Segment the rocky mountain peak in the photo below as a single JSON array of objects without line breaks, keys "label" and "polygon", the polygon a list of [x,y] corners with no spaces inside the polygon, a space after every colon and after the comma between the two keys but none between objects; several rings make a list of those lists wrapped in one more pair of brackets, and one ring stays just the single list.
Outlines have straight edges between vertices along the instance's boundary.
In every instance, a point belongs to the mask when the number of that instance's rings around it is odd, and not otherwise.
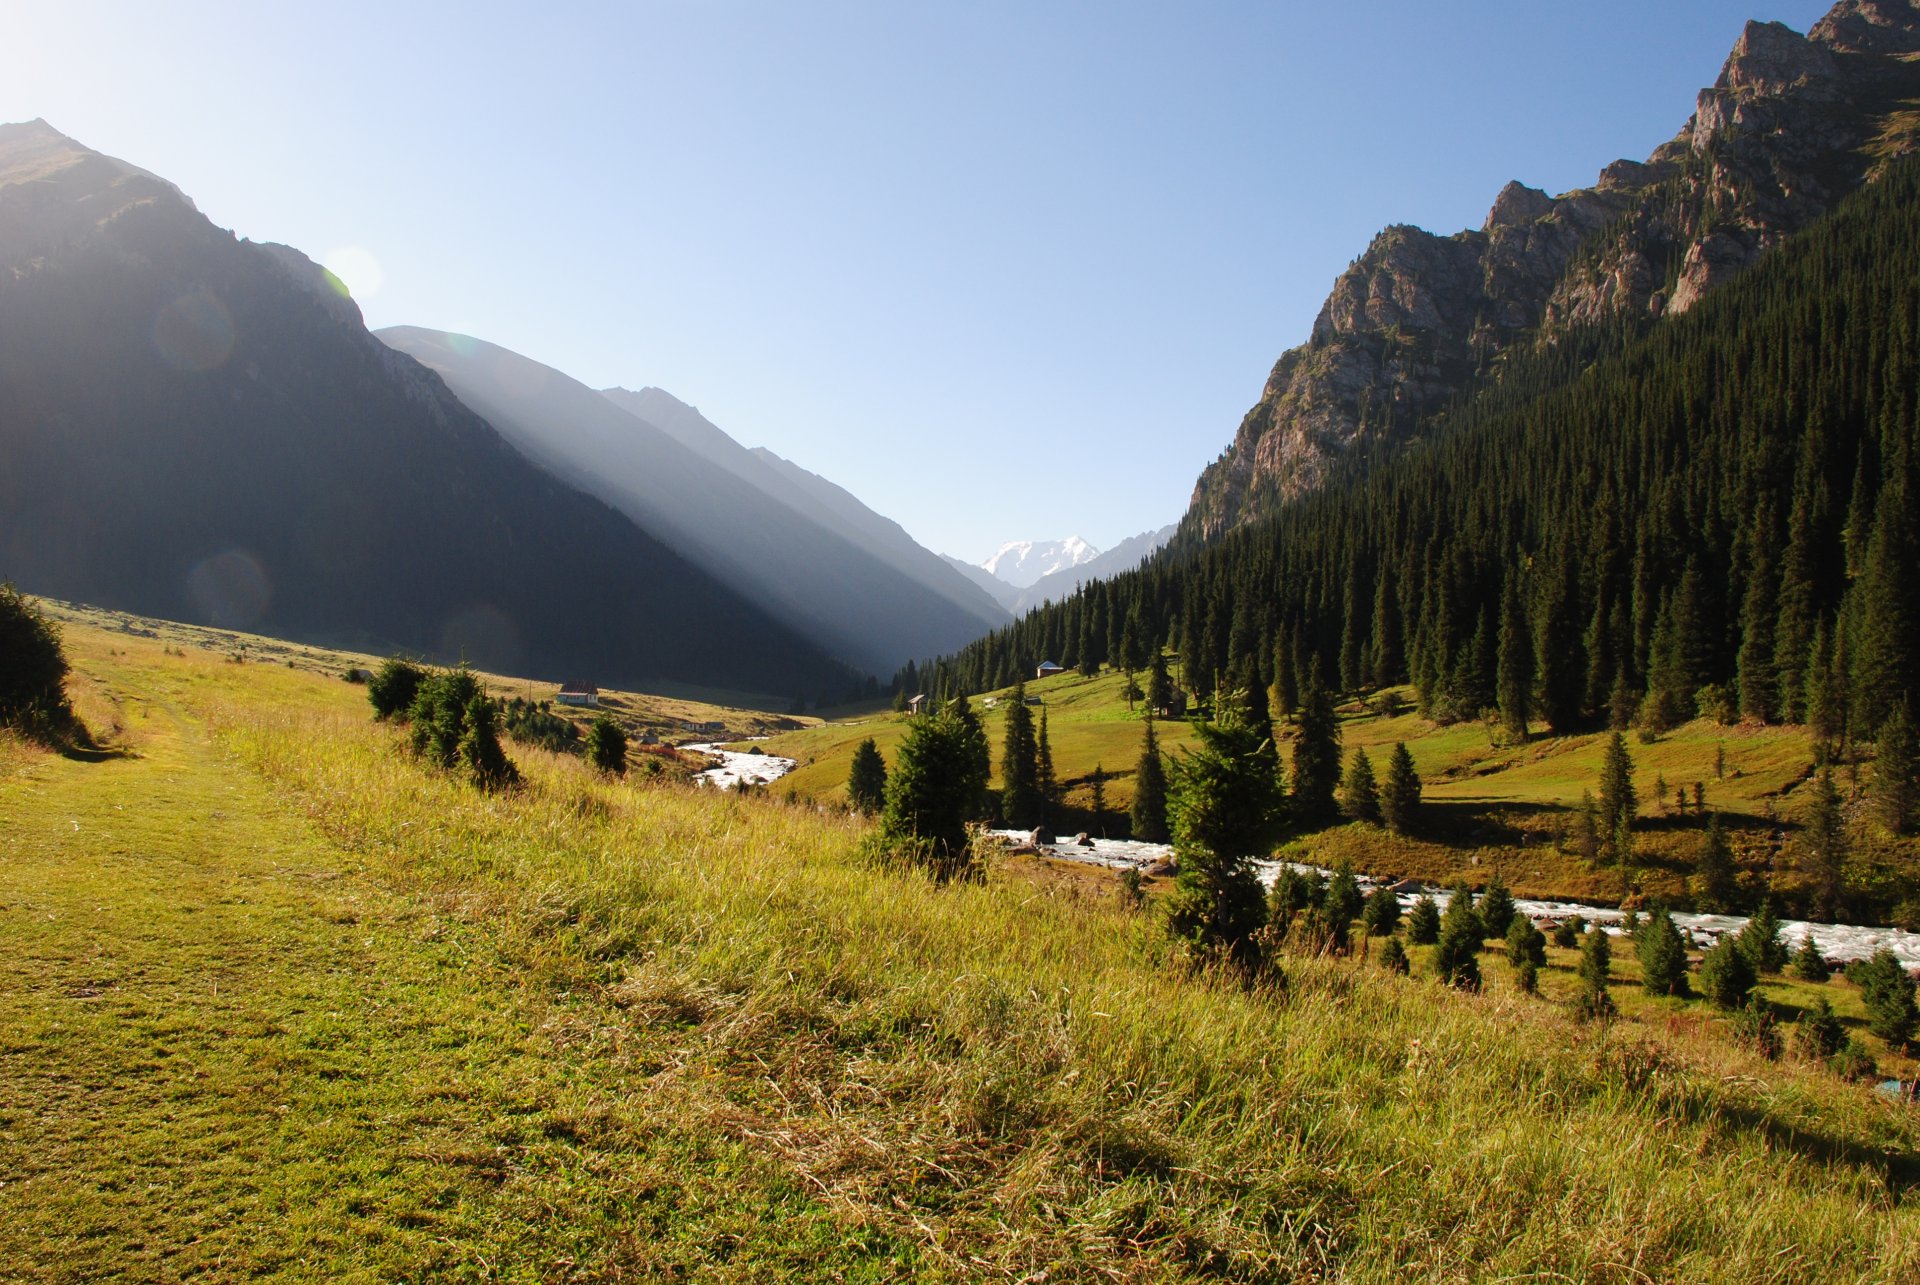
[{"label": "rocky mountain peak", "polygon": [[1749,22],[1679,134],[1644,161],[1619,160],[1607,166],[1593,186],[1553,196],[1514,180],[1499,192],[1481,229],[1441,236],[1410,226],[1387,227],[1337,280],[1305,344],[1282,355],[1226,453],[1200,477],[1186,522],[1208,539],[1326,481],[1333,463],[1358,440],[1398,440],[1479,378],[1498,378],[1501,356],[1518,345],[1548,346],[1570,329],[1625,317],[1655,318],[1684,312],[1900,155],[1920,149],[1920,126],[1911,121],[1910,101],[1919,97],[1920,11],[1913,0],[1842,0],[1807,36],[1774,22]]},{"label": "rocky mountain peak", "polygon": [[1920,52],[1920,9],[1908,0],[1843,0],[1809,31],[1809,37],[1842,52],[1893,55]]}]

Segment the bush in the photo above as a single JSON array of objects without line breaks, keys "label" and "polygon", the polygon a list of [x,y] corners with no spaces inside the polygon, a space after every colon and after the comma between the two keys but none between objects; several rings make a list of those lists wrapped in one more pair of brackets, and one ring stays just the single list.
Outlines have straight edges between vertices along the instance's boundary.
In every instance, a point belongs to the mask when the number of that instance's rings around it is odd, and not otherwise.
[{"label": "bush", "polygon": [[1814,1008],[1803,1014],[1795,1025],[1794,1034],[1795,1047],[1802,1056],[1812,1061],[1826,1062],[1840,1052],[1847,1043],[1847,1036],[1843,1025],[1823,997]]},{"label": "bush", "polygon": [[1854,1039],[1848,1038],[1845,1044],[1828,1062],[1829,1069],[1837,1076],[1850,1082],[1858,1082],[1877,1077],[1878,1072],[1877,1063],[1867,1050]]},{"label": "bush", "polygon": [[378,719],[389,719],[409,712],[427,672],[423,667],[403,657],[394,656],[387,659],[367,683],[369,701]]},{"label": "bush", "polygon": [[1553,933],[1553,945],[1565,949],[1576,948],[1580,942],[1580,937],[1586,926],[1583,917],[1576,915],[1555,925]]},{"label": "bush", "polygon": [[69,668],[56,626],[10,584],[0,584],[0,673],[0,727],[8,727],[32,739],[54,746],[70,739],[84,739],[84,731],[73,714],[63,686]]},{"label": "bush", "polygon": [[1397,937],[1389,937],[1383,945],[1380,955],[1381,966],[1390,972],[1405,976],[1410,972],[1410,960],[1404,947]]},{"label": "bush", "polygon": [[477,678],[464,665],[454,670],[430,674],[421,680],[406,713],[410,723],[409,743],[414,752],[445,771],[464,764],[473,783],[485,790],[500,789],[519,782],[519,774],[499,744],[496,706],[485,694]]},{"label": "bush", "polygon": [[506,703],[501,713],[501,727],[510,737],[524,744],[536,745],[557,753],[573,752],[580,738],[578,727],[570,720],[556,715],[543,706],[521,698],[515,698]]},{"label": "bush", "polygon": [[601,772],[616,776],[624,774],[626,766],[628,739],[624,729],[606,713],[600,713],[590,726],[585,739],[585,754],[590,765]]},{"label": "bush", "polygon": [[1754,988],[1756,978],[1751,962],[1732,937],[1724,936],[1705,954],[1700,971],[1701,988],[1708,999],[1719,1008],[1726,1010],[1736,1009],[1746,1003]]}]

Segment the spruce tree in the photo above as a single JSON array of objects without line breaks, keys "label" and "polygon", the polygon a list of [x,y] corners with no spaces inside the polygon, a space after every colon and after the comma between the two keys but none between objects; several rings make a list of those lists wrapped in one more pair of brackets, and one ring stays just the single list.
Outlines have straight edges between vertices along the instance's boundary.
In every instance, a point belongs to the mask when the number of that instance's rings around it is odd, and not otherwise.
[{"label": "spruce tree", "polygon": [[1597,819],[1602,852],[1608,861],[1622,869],[1624,877],[1631,867],[1633,846],[1632,830],[1637,804],[1632,778],[1633,764],[1623,736],[1617,731],[1611,734],[1605,753],[1599,785]]},{"label": "spruce tree", "polygon": [[1407,938],[1410,943],[1419,945],[1432,944],[1438,940],[1441,921],[1441,916],[1434,898],[1428,894],[1418,898],[1407,916]]},{"label": "spruce tree", "polygon": [[1504,585],[1499,636],[1497,698],[1505,733],[1515,741],[1525,741],[1530,717],[1534,657],[1529,628],[1519,590],[1517,574],[1509,574]]},{"label": "spruce tree", "polygon": [[1164,761],[1159,750],[1152,718],[1148,718],[1145,725],[1142,752],[1136,769],[1131,817],[1132,837],[1139,842],[1166,843],[1169,835],[1167,815],[1167,783]]},{"label": "spruce tree", "polygon": [[1105,785],[1107,777],[1101,764],[1097,763],[1090,778],[1090,805],[1092,813],[1091,829],[1101,837],[1105,838],[1105,814],[1106,810]]},{"label": "spruce tree", "polygon": [[1611,952],[1609,936],[1601,927],[1595,925],[1588,928],[1581,938],[1581,957],[1577,970],[1580,987],[1574,1005],[1576,1014],[1586,1020],[1611,1018],[1617,1010],[1609,989]]},{"label": "spruce tree", "polygon": [[1642,986],[1649,994],[1685,997],[1690,993],[1687,972],[1687,955],[1685,943],[1664,906],[1657,903],[1635,935],[1635,943],[1642,969]]},{"label": "spruce tree", "polygon": [[1456,884],[1447,908],[1441,919],[1435,959],[1436,974],[1446,983],[1464,989],[1478,989],[1481,979],[1477,956],[1486,934],[1485,926],[1474,906],[1471,891],[1463,884]]},{"label": "spruce tree", "polygon": [[1817,984],[1829,981],[1830,966],[1820,951],[1810,931],[1803,936],[1801,945],[1794,953],[1791,961],[1794,975],[1804,981]]},{"label": "spruce tree", "polygon": [[1026,688],[1023,681],[1016,683],[1007,701],[1000,774],[1002,782],[1001,810],[1005,825],[1015,829],[1032,829],[1040,824],[1046,811],[1046,802],[1039,785],[1038,744],[1031,708],[1026,704]]},{"label": "spruce tree", "polygon": [[1870,1031],[1897,1050],[1904,1046],[1920,1027],[1920,1010],[1916,1009],[1915,982],[1894,954],[1883,947],[1868,960],[1848,968],[1848,977],[1860,987]]},{"label": "spruce tree", "polygon": [[887,779],[887,768],[874,739],[870,737],[860,743],[853,754],[848,783],[848,800],[851,807],[863,815],[876,815],[884,805]]},{"label": "spruce tree", "polygon": [[1382,968],[1389,972],[1403,976],[1410,972],[1410,962],[1404,947],[1397,937],[1388,937],[1380,953],[1379,959]]},{"label": "spruce tree", "polygon": [[1371,762],[1363,748],[1356,748],[1351,757],[1341,785],[1341,807],[1346,816],[1354,820],[1379,824],[1382,815],[1380,797]]},{"label": "spruce tree", "polygon": [[1737,869],[1722,817],[1717,811],[1710,820],[1691,884],[1694,903],[1700,911],[1715,914],[1727,914],[1734,910],[1738,897]]},{"label": "spruce tree", "polygon": [[1516,908],[1510,891],[1501,876],[1496,873],[1480,900],[1478,910],[1484,925],[1484,935],[1490,938],[1505,937],[1516,916]]},{"label": "spruce tree", "polygon": [[1035,784],[1040,801],[1043,821],[1058,811],[1063,801],[1063,793],[1056,774],[1050,743],[1047,710],[1042,706],[1037,735]]},{"label": "spruce tree", "polygon": [[1317,658],[1302,696],[1298,722],[1298,736],[1293,747],[1293,781],[1292,808],[1295,821],[1306,826],[1320,825],[1335,816],[1335,798],[1340,778],[1340,733],[1332,695],[1322,680]]},{"label": "spruce tree", "polygon": [[1172,684],[1169,675],[1164,650],[1155,646],[1148,665],[1149,672],[1146,699],[1149,710],[1157,712],[1169,706],[1172,699]]},{"label": "spruce tree", "polygon": [[1586,663],[1579,612],[1579,592],[1575,566],[1563,546],[1550,561],[1535,616],[1535,665],[1539,712],[1556,735],[1578,730],[1586,680]]},{"label": "spruce tree", "polygon": [[1395,834],[1409,835],[1418,827],[1422,786],[1411,756],[1404,743],[1396,743],[1390,762],[1385,786],[1380,799],[1382,816],[1388,828]]},{"label": "spruce tree", "polygon": [[1266,919],[1266,904],[1252,862],[1266,857],[1281,835],[1285,803],[1271,739],[1237,721],[1230,713],[1226,722],[1194,724],[1199,743],[1174,763],[1170,804],[1175,849],[1179,867],[1175,887],[1168,899],[1167,925],[1173,936],[1202,951],[1220,950],[1243,967],[1258,961],[1256,936]]},{"label": "spruce tree", "polygon": [[972,866],[966,825],[980,816],[983,807],[988,776],[985,736],[963,701],[956,701],[937,712],[910,720],[886,785],[882,827],[883,842],[897,856],[912,860],[942,881],[963,874]]},{"label": "spruce tree", "polygon": [[1795,1033],[1796,1046],[1802,1055],[1814,1061],[1824,1061],[1838,1053],[1847,1041],[1845,1026],[1835,1014],[1829,1002],[1823,997],[1810,1009],[1805,1012],[1796,1024]]},{"label": "spruce tree", "polygon": [[1757,979],[1751,962],[1731,937],[1723,936],[1703,957],[1700,973],[1701,988],[1705,996],[1717,1007],[1724,1010],[1733,1010],[1745,1005],[1753,991]]},{"label": "spruce tree", "polygon": [[1769,899],[1764,898],[1736,937],[1736,943],[1753,965],[1757,974],[1779,973],[1789,959],[1787,948],[1780,939],[1780,922]]},{"label": "spruce tree", "polygon": [[1349,949],[1352,922],[1361,914],[1364,903],[1351,863],[1343,859],[1336,868],[1327,888],[1323,911],[1329,949],[1336,953],[1345,954]]},{"label": "spruce tree", "polygon": [[1849,595],[1853,687],[1851,708],[1859,712],[1858,733],[1868,737],[1877,732],[1880,721],[1897,705],[1920,690],[1920,573],[1920,530],[1916,530],[1913,503],[1904,477],[1897,473],[1880,494],[1864,570]]},{"label": "spruce tree", "polygon": [[471,782],[481,789],[491,791],[507,788],[518,783],[520,776],[515,766],[507,757],[498,739],[497,707],[483,692],[473,696],[465,710],[464,725],[458,744],[459,759],[466,766]]},{"label": "spruce tree", "polygon": [[1882,722],[1878,732],[1873,773],[1873,798],[1875,814],[1882,825],[1894,835],[1911,834],[1920,818],[1920,755],[1917,751],[1910,704],[1903,698]]},{"label": "spruce tree", "polygon": [[1504,935],[1508,962],[1517,968],[1524,964],[1530,963],[1537,967],[1545,966],[1547,959],[1546,950],[1547,938],[1525,915],[1515,915]]},{"label": "spruce tree", "polygon": [[1825,621],[1821,620],[1816,624],[1805,670],[1805,697],[1802,703],[1808,727],[1818,742],[1817,754],[1823,759],[1829,756],[1844,731],[1845,706],[1839,672],[1835,664],[1834,643]]},{"label": "spruce tree", "polygon": [[422,667],[403,657],[394,656],[388,658],[368,682],[368,697],[378,719],[389,719],[406,713],[410,708],[421,684],[427,675]]},{"label": "spruce tree", "polygon": [[623,728],[603,711],[595,717],[587,732],[583,746],[588,763],[596,769],[610,775],[623,775],[626,769],[628,738]]},{"label": "spruce tree", "polygon": [[1811,805],[1803,827],[1802,866],[1812,885],[1814,914],[1830,922],[1838,919],[1846,901],[1846,866],[1848,847],[1840,799],[1830,767],[1823,767],[1816,777]]},{"label": "spruce tree", "polygon": [[1402,915],[1398,896],[1385,886],[1376,888],[1366,899],[1362,914],[1362,919],[1370,936],[1388,937],[1394,934]]}]

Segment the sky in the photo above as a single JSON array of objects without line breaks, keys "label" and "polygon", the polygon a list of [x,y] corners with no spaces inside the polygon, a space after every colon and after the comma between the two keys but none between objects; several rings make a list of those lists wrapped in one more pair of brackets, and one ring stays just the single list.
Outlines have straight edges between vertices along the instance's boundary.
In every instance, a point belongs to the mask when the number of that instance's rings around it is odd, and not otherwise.
[{"label": "sky", "polygon": [[1334,279],[1386,224],[1474,228],[1509,178],[1557,192],[1588,184],[1614,158],[1642,158],[1678,131],[1750,17],[1807,29],[1827,0],[1618,0],[1587,6],[1524,0],[1221,3],[632,0],[628,3],[109,3],[0,0],[13,57],[0,87],[0,121],[43,117],[73,138],[175,181],[217,225],[302,249],[346,279],[371,326],[413,324],[479,335],[597,386],[664,387],[749,446],[764,446],[841,484],[935,550],[979,561],[1006,541],[1081,536],[1101,548],[1178,519],[1200,471],[1224,450],[1279,353],[1304,339]]}]

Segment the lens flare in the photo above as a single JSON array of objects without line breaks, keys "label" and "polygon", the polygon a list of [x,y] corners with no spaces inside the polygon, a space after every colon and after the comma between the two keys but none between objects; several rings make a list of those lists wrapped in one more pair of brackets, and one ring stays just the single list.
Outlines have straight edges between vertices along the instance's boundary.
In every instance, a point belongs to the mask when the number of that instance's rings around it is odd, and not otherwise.
[{"label": "lens flare", "polygon": [[219,627],[244,628],[256,622],[265,612],[272,599],[272,582],[265,568],[256,556],[244,549],[230,549],[198,562],[188,573],[187,586],[192,597],[211,624]]},{"label": "lens flare", "polygon": [[349,297],[356,299],[367,299],[378,293],[384,283],[384,273],[379,262],[372,252],[362,247],[348,246],[333,250],[324,257],[323,266],[346,287]]}]

